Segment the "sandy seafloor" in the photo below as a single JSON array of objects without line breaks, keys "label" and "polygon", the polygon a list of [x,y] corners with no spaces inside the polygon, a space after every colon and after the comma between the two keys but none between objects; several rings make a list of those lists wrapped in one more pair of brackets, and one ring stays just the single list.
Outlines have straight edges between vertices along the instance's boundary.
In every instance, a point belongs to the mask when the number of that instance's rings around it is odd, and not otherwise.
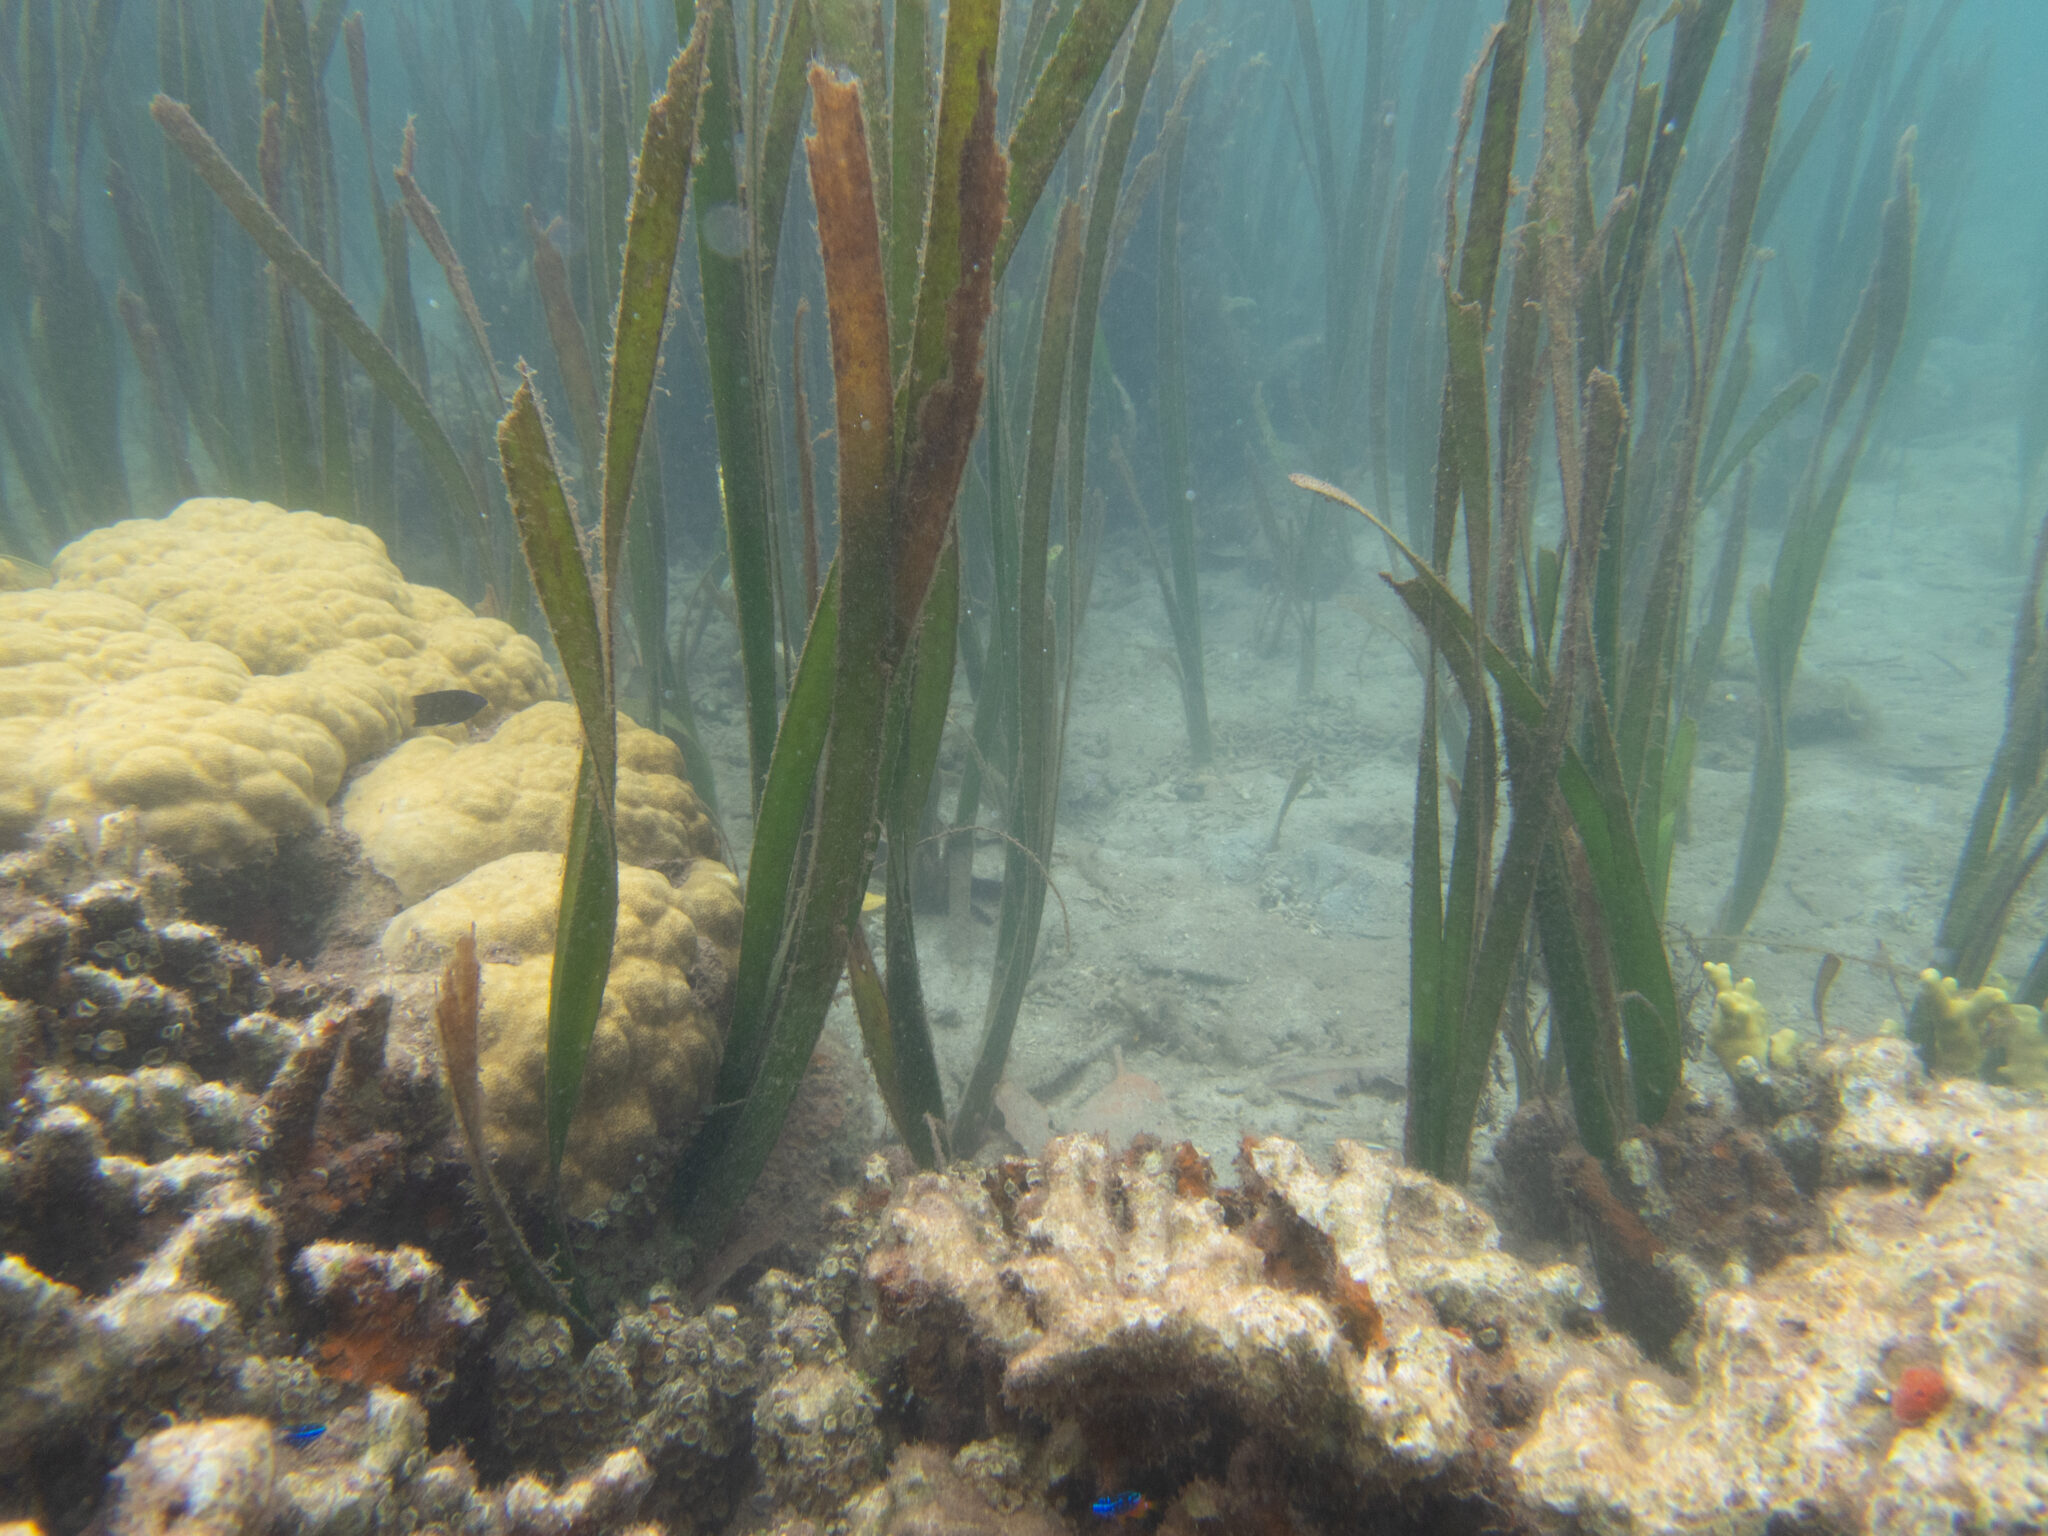
[{"label": "sandy seafloor", "polygon": [[[1321,605],[1318,689],[1309,703],[1296,699],[1293,634],[1268,652],[1256,644],[1267,599],[1253,519],[1222,506],[1204,523],[1201,583],[1215,762],[1191,768],[1159,590],[1139,540],[1112,528],[1100,557],[1072,712],[1052,873],[1056,884],[1011,1054],[1009,1079],[1044,1107],[1051,1127],[1191,1139],[1222,1167],[1247,1131],[1288,1136],[1323,1158],[1339,1137],[1399,1147],[1406,1044],[1408,858],[1421,679],[1399,635],[1408,619],[1378,579],[1382,545],[1362,536],[1349,588],[1380,621],[1341,599]],[[1815,968],[1829,950],[1847,962],[1825,1005],[1830,1027],[1868,1031],[1897,1016],[1930,952],[1969,817],[2002,728],[2012,620],[2025,555],[2015,552],[2012,419],[1973,408],[2017,372],[2008,343],[1937,340],[1910,395],[1866,453],[1836,537],[1803,652],[1802,679],[1861,696],[1865,728],[1795,743],[1785,839],[1738,970],[1755,975],[1775,1021],[1812,1033]],[[1731,877],[1752,759],[1750,653],[1740,599],[1700,740],[1690,837],[1678,850],[1669,904],[1680,990],[1697,1031],[1709,1006],[1694,955]],[[988,990],[995,901],[977,898],[971,923],[920,914],[918,941],[951,1108],[972,1064]],[[708,654],[698,700],[738,848],[750,829],[729,810],[744,779],[734,666]],[[2018,972],[2048,924],[2048,902],[2031,893],[2016,911],[2005,961]],[[1779,522],[1760,501],[1747,550],[1744,589],[1768,578]],[[1266,849],[1289,780],[1305,757],[1316,765],[1272,853]],[[1515,1106],[1505,1051],[1483,1115],[1496,1127]],[[1702,565],[1717,545],[1726,492],[1702,520]],[[856,1054],[859,1043],[843,993],[830,1025]],[[983,837],[976,873],[1001,876],[1002,845]],[[971,720],[971,699],[956,680],[956,726]],[[1129,1076],[1110,1089],[1118,1048]]]}]

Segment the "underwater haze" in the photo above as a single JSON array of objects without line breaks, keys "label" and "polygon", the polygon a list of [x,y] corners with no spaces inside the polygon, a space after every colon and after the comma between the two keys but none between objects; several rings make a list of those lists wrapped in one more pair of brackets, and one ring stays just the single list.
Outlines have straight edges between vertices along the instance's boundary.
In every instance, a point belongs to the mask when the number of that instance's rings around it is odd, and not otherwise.
[{"label": "underwater haze", "polygon": [[0,0],[0,1528],[62,1536],[1159,1533],[1163,1536],[1831,1536],[2048,1531],[2048,101],[2048,6],[2029,0],[683,0]]}]

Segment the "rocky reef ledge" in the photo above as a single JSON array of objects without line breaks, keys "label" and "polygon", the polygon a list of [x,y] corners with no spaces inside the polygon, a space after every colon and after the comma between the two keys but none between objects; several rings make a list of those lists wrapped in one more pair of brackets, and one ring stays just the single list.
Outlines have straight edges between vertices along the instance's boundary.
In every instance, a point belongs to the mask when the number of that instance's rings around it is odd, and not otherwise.
[{"label": "rocky reef ledge", "polygon": [[[179,913],[175,879],[149,856],[53,836],[0,867],[0,1046],[13,1069],[0,1150],[0,1523],[111,1536],[368,1536],[426,1530],[500,1536],[766,1531],[778,1536],[967,1536],[971,1533],[1710,1533],[1714,1536],[2038,1532],[2048,1526],[2048,1112],[2037,1093],[1929,1076],[1903,1040],[1841,1041],[1742,1089],[1746,1130],[1692,1102],[1621,1161],[1604,1230],[1577,1206],[1563,1242],[1511,1251],[1483,1206],[1370,1148],[1344,1143],[1328,1169],[1282,1139],[1247,1139],[1228,1183],[1190,1147],[1061,1138],[1040,1157],[917,1175],[874,1153],[858,1186],[827,1196],[820,1110],[791,1141],[806,1162],[715,1297],[619,1282],[604,1340],[579,1354],[561,1321],[520,1312],[480,1240],[413,985],[365,948],[346,974],[276,963]],[[1704,1189],[1746,1199],[1739,1163],[1768,1143],[1797,1174],[1800,1224],[1713,1261],[1684,1246]],[[1662,1278],[1681,1311],[1648,1355],[1625,1330],[1627,1287]],[[655,1217],[627,1212],[605,1239],[630,1245]],[[659,1268],[654,1243],[621,1273]]]},{"label": "rocky reef ledge", "polygon": [[[1839,1106],[1823,1162],[1824,1243],[1759,1277],[1709,1289],[1682,1354],[1684,1374],[1655,1365],[1605,1324],[1599,1293],[1575,1265],[1532,1266],[1502,1251],[1492,1219],[1466,1198],[1374,1149],[1340,1143],[1336,1169],[1324,1172],[1284,1139],[1247,1140],[1237,1189],[1213,1189],[1200,1170],[1155,1148],[1117,1157],[1085,1137],[1053,1142],[1040,1163],[910,1180],[888,1211],[870,1264],[886,1393],[939,1440],[1005,1424],[1048,1425],[1047,1444],[1085,1448],[1075,1475],[1136,1492],[1165,1511],[1159,1531],[1553,1531],[1630,1533],[2037,1532],[2048,1517],[2048,1111],[2012,1093],[1964,1081],[1931,1082],[1904,1041],[1879,1037],[1824,1050],[1812,1067]],[[852,1529],[919,1531],[881,1519]]]}]

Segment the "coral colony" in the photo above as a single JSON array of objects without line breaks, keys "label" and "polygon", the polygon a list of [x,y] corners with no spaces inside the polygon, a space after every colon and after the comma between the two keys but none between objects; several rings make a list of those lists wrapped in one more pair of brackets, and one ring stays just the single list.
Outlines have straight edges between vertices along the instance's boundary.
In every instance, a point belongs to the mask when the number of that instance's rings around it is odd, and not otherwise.
[{"label": "coral colony", "polygon": [[[507,1295],[479,1238],[429,1027],[436,971],[461,935],[476,934],[484,1142],[515,1207],[532,1214],[549,1199],[536,1124],[559,838],[573,767],[573,727],[511,635],[400,579],[352,529],[256,506],[211,503],[107,530],[45,590],[0,597],[8,678],[129,697],[148,727],[108,733],[98,707],[19,718],[27,763],[71,765],[22,782],[64,811],[8,862],[0,977],[10,1047],[29,1067],[0,1164],[8,1338],[0,1461],[129,1531],[205,1500],[224,1530],[343,1531],[368,1508],[483,1531],[710,1527],[759,1487],[786,1530],[974,1528],[1345,1529],[1360,1489],[1520,1530],[1593,1509],[1610,1529],[1688,1531],[1726,1507],[1826,1509],[1892,1529],[1966,1507],[1994,1529],[2038,1506],[2038,1465],[2014,1405],[2040,1389],[2025,1322],[2043,1306],[2048,1212],[2021,1214],[2048,1117],[1964,1076],[1932,1081],[1903,1039],[1798,1047],[1722,969],[1711,1039],[1749,1108],[1745,1127],[1699,1101],[1628,1148],[1615,1171],[1536,1137],[1516,1162],[1590,1233],[1595,1271],[1512,1258],[1478,1205],[1383,1153],[1347,1144],[1326,1171],[1284,1140],[1247,1140],[1229,1185],[1191,1148],[1058,1137],[1036,1158],[906,1178],[878,1159],[803,1242],[805,1273],[770,1270],[734,1300],[699,1309],[620,1247],[657,1238],[650,1193],[704,1100],[739,909],[669,743],[625,728],[620,931],[592,1075],[559,1188],[606,1319],[594,1346]],[[325,951],[302,968],[178,915],[185,880],[137,832],[219,859],[338,826],[356,834]],[[1933,985],[1940,1061],[2028,1063],[2033,1015]],[[503,720],[489,737],[399,736],[397,709],[438,669],[498,691]],[[334,540],[354,560],[269,574],[254,551],[289,538]],[[1732,1221],[1706,1214],[1701,1174],[1746,1165],[1758,1181]],[[315,771],[355,728],[368,766],[345,795]],[[183,572],[243,595],[239,625],[184,599]],[[225,640],[292,668],[258,675]]]}]

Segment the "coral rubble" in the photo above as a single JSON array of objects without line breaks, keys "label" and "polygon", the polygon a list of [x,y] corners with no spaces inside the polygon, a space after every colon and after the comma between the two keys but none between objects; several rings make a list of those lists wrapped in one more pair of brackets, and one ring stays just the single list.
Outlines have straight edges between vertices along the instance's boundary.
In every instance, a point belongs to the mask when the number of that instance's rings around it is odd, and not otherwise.
[{"label": "coral rubble", "polygon": [[[1359,1488],[1408,1489],[1450,1511],[1489,1503],[1503,1425],[1521,1418],[1526,1394],[1570,1363],[1625,1369],[1635,1354],[1617,1338],[1581,1336],[1594,1299],[1589,1284],[1569,1265],[1531,1271],[1498,1249],[1490,1219],[1457,1193],[1366,1148],[1342,1143],[1338,1169],[1325,1175],[1285,1140],[1247,1142],[1244,1189],[1223,1198],[1184,1188],[1170,1159],[1153,1147],[1119,1159],[1093,1138],[1059,1138],[1035,1165],[992,1191],[967,1173],[917,1176],[884,1217],[884,1236],[870,1262],[892,1387],[944,1407],[949,1425],[995,1428],[1016,1412],[1078,1425],[1081,1438],[1131,1479],[1177,1484],[1232,1477],[1232,1465],[1283,1468],[1310,1529],[1338,1529]],[[1321,1275],[1292,1256],[1326,1244],[1329,1264]],[[1357,1287],[1369,1292],[1374,1324],[1359,1328]],[[932,1353],[933,1340],[958,1335],[968,1342],[950,1355]]]},{"label": "coral rubble", "polygon": [[722,1465],[746,1440],[748,1414],[760,1374],[756,1329],[735,1307],[717,1304],[694,1316],[665,1291],[657,1291],[643,1307],[624,1308],[607,1337],[579,1359],[561,1319],[528,1315],[511,1323],[492,1349],[493,1407],[497,1435],[524,1465],[554,1474],[623,1446],[630,1446],[659,1472],[667,1488],[693,1486],[708,1504],[731,1475]]},{"label": "coral rubble", "polygon": [[434,1528],[491,1536],[561,1536],[568,1532],[630,1532],[645,1530],[633,1520],[653,1481],[645,1459],[632,1450],[620,1450],[555,1489],[530,1476],[515,1478],[496,1491],[482,1492],[460,1454],[429,1454],[425,1418],[415,1401],[381,1389],[300,1445],[292,1432],[252,1417],[215,1418],[159,1430],[145,1437],[115,1473],[106,1526],[110,1536],[352,1536],[356,1533]]},{"label": "coral rubble", "polygon": [[[400,1226],[446,1247],[462,1221],[430,1218],[447,1185],[446,1118],[417,1040],[392,1029],[392,995],[268,972],[252,952],[193,922],[151,916],[147,882],[110,878],[60,832],[55,841],[0,864],[0,1001],[16,1051],[30,1064],[0,1141],[0,1514],[37,1510],[52,1529],[75,1530],[96,1510],[109,1533],[177,1531],[357,1533],[440,1522],[485,1535],[630,1528],[655,1479],[647,1457],[608,1443],[546,1481],[528,1472],[485,1492],[462,1451],[428,1452],[427,1417],[478,1359],[486,1307],[468,1285],[419,1248],[370,1240],[368,1233]],[[60,870],[87,882],[66,896]]]},{"label": "coral rubble", "polygon": [[[1929,1081],[1904,1041],[1880,1038],[1821,1050],[1810,1065],[1827,1109],[1818,1194],[1826,1235],[1788,1240],[1808,1225],[1784,1176],[1749,1173],[1752,1206],[1780,1202],[1791,1228],[1735,1223],[1708,1237],[1729,1255],[1716,1274],[1697,1273],[1697,1311],[1666,1370],[1608,1327],[1621,1309],[1570,1265],[1533,1268],[1500,1249],[1490,1220],[1460,1194],[1349,1143],[1327,1175],[1278,1139],[1246,1143],[1242,1188],[1212,1193],[1144,1144],[1121,1159],[1091,1139],[1056,1139],[1041,1163],[913,1178],[890,1208],[869,1267],[879,1306],[870,1354],[911,1435],[952,1445],[1024,1422],[1074,1436],[1085,1496],[1128,1485],[1167,1512],[1161,1529],[1201,1529],[1218,1511],[1303,1532],[1363,1529],[1354,1508],[1371,1491],[1447,1528],[1762,1536],[1780,1529],[2025,1532],[2048,1520],[2048,1375],[2038,1344],[2048,1327],[2047,1109],[1981,1083]],[[1764,1137],[1703,1122],[1698,1132],[1659,1128],[1644,1166],[1767,1160]],[[1368,1291],[1375,1316],[1363,1324],[1346,1303],[1350,1286]],[[1647,1196],[1626,1179],[1605,1197],[1624,1210]]]},{"label": "coral rubble", "polygon": [[[1929,1082],[1904,1041],[1878,1038],[1821,1051],[1815,1066],[1842,1110],[1826,1142],[1827,1237],[1824,1249],[1706,1297],[1691,1359],[1691,1387],[1574,1368],[1556,1382],[1538,1425],[1512,1459],[1518,1485],[1533,1501],[1594,1531],[1763,1533],[1777,1517],[1817,1528],[1898,1532],[2033,1530],[2048,1516],[2048,1373],[2039,1352],[2048,1321],[2047,1109],[2000,1098],[1996,1090],[1964,1081]],[[1954,1400],[1914,1427],[1889,1409],[1901,1376],[1912,1367],[1939,1369]]]},{"label": "coral rubble", "polygon": [[[928,1445],[909,1445],[895,1455],[886,1480],[851,1505],[845,1523],[850,1536],[916,1536],[934,1532],[1000,1533],[1004,1536],[1062,1536],[1071,1529],[1043,1500],[1020,1491],[1025,1465],[1015,1446],[998,1441],[973,1443],[951,1457]],[[777,1536],[815,1536],[820,1526],[799,1516],[776,1527]]]},{"label": "coral rubble", "polygon": [[768,1490],[778,1507],[813,1514],[828,1514],[869,1485],[881,1471],[885,1447],[877,1423],[878,1404],[868,1384],[850,1367],[837,1325],[821,1307],[808,1303],[796,1306],[774,1326],[767,1355],[771,1376],[754,1406],[755,1457]]}]

